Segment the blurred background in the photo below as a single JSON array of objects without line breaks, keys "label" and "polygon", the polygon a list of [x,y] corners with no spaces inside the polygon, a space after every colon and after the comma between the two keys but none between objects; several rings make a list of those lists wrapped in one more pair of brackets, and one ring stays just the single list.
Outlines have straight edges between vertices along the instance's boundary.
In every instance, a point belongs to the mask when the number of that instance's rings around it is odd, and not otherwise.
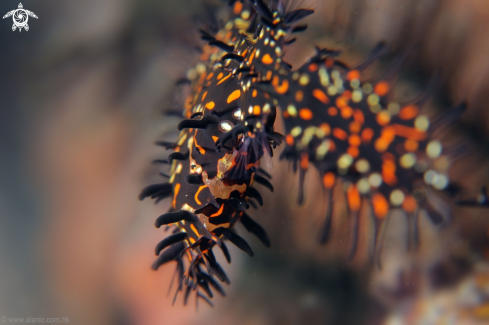
[{"label": "blurred background", "polygon": [[[365,253],[372,237],[367,226],[362,226],[359,255],[351,262],[344,260],[348,231],[345,217],[334,221],[334,238],[324,248],[316,242],[326,207],[315,172],[307,173],[305,206],[296,206],[297,180],[286,164],[274,159],[273,181],[276,191],[268,195],[263,188],[265,207],[250,213],[270,234],[272,245],[269,249],[238,227],[255,252],[253,259],[232,248],[233,264],[222,263],[231,280],[226,299],[216,297],[214,309],[201,302],[197,312],[193,300],[185,308],[181,298],[171,307],[171,295],[167,295],[174,265],[168,264],[156,272],[150,270],[155,246],[166,234],[153,226],[155,218],[168,210],[168,203],[138,202],[137,196],[142,187],[157,179],[158,168],[149,164],[153,159],[166,157],[167,152],[153,144],[156,139],[175,140],[178,117],[162,114],[180,109],[182,90],[173,85],[198,61],[198,27],[217,25],[225,16],[226,4],[217,0],[100,0],[94,1],[24,0],[24,8],[33,11],[40,19],[29,18],[30,31],[12,32],[12,18],[0,20],[0,317],[68,317],[71,324],[391,324],[489,324],[489,217],[486,209],[453,207],[448,200],[450,222],[441,228],[421,219],[421,248],[411,253],[405,248],[405,221],[395,215],[387,228],[381,268],[374,267]],[[488,184],[489,94],[489,2],[477,0],[310,0],[289,2],[291,8],[314,8],[317,12],[306,20],[310,27],[287,52],[288,61],[298,68],[316,45],[342,48],[345,63],[358,63],[378,41],[386,41],[391,54],[373,67],[383,72],[392,58],[415,44],[398,77],[399,97],[411,98],[419,95],[437,69],[442,67],[440,88],[428,105],[432,116],[465,99],[470,103],[460,122],[443,135],[447,142],[465,144],[465,152],[452,166],[451,177],[466,187],[465,197],[476,198],[482,185]],[[0,15],[17,8],[18,1],[0,1]],[[340,201],[334,209],[345,208]]]}]

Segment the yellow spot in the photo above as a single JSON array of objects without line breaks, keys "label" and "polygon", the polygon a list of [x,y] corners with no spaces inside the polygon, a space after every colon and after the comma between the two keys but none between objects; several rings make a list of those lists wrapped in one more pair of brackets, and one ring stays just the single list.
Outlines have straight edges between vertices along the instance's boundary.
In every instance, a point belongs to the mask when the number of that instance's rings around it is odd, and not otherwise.
[{"label": "yellow spot", "polygon": [[238,89],[234,91],[228,96],[227,101],[228,104],[237,99],[240,98],[241,94],[241,91]]},{"label": "yellow spot", "polygon": [[289,106],[288,104],[287,110],[288,114],[293,117],[296,117],[297,115],[297,110],[295,106],[291,104]]},{"label": "yellow spot", "polygon": [[[269,54],[268,53],[266,54],[262,57],[262,63],[263,63],[267,65],[272,64],[273,62],[273,60]],[[257,52],[257,56],[258,58],[258,54]]]},{"label": "yellow spot", "polygon": [[210,109],[208,110],[212,110],[215,106],[215,103],[212,101],[210,102],[208,102],[205,106],[205,108]]},{"label": "yellow spot", "polygon": [[299,79],[299,84],[303,86],[306,86],[309,82],[310,80],[309,75],[305,74],[302,74]]},{"label": "yellow spot", "polygon": [[382,126],[389,124],[391,117],[391,115],[389,111],[387,110],[381,110],[376,116],[377,123]]},{"label": "yellow spot", "polygon": [[353,157],[349,154],[344,154],[338,159],[337,163],[339,168],[341,169],[345,169],[349,168],[353,161]]},{"label": "yellow spot", "polygon": [[296,137],[300,135],[302,131],[302,128],[299,126],[297,126],[293,128],[290,133],[293,137]]}]

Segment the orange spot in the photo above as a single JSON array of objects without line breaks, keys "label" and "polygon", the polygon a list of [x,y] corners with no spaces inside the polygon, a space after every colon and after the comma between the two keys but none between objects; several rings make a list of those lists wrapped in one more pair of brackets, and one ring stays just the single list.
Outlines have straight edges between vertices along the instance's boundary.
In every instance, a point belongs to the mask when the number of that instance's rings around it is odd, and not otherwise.
[{"label": "orange spot", "polygon": [[353,185],[349,185],[347,191],[347,195],[348,205],[351,211],[355,211],[355,212],[359,210],[361,205],[361,200],[360,195],[357,188]]},{"label": "orange spot", "polygon": [[246,167],[246,170],[248,170],[255,166],[255,164],[253,163],[249,163],[251,164],[246,165],[245,169]]},{"label": "orange spot", "polygon": [[360,79],[360,72],[357,70],[352,70],[347,73],[347,79],[350,81],[354,79]]},{"label": "orange spot", "polygon": [[350,100],[352,95],[352,92],[349,90],[345,90],[342,95],[342,98],[343,96],[346,100]]},{"label": "orange spot", "polygon": [[230,75],[232,74],[228,74],[228,75],[220,80],[217,84],[218,85],[219,85],[232,76]]},{"label": "orange spot", "polygon": [[336,100],[336,106],[341,109],[342,108],[346,107],[348,104],[348,99],[347,99],[343,97],[338,97]]},{"label": "orange spot", "polygon": [[222,204],[219,209],[216,213],[211,215],[210,218],[218,216],[222,214],[224,208],[224,204]]},{"label": "orange spot", "polygon": [[338,113],[338,109],[335,107],[332,106],[328,108],[328,114],[332,116],[336,116]]},{"label": "orange spot", "polygon": [[307,153],[303,153],[301,154],[301,158],[300,165],[301,169],[305,170],[307,169],[309,165],[308,155]]},{"label": "orange spot", "polygon": [[236,2],[233,9],[233,13],[236,15],[237,15],[241,12],[243,5],[241,2],[237,1]]},{"label": "orange spot", "polygon": [[327,68],[331,68],[334,64],[334,60],[332,58],[328,57],[325,61],[325,65]]},{"label": "orange spot", "polygon": [[314,89],[312,93],[315,98],[324,104],[327,104],[329,102],[329,98],[328,97],[322,90],[318,89]]},{"label": "orange spot", "polygon": [[237,99],[240,98],[241,94],[241,91],[238,89],[234,91],[228,96],[227,101],[228,104]]},{"label": "orange spot", "polygon": [[348,119],[352,117],[353,113],[353,111],[351,107],[347,106],[343,108],[342,108],[340,112],[341,116],[345,119]]},{"label": "orange spot", "polygon": [[300,90],[298,90],[295,95],[295,98],[296,102],[301,102],[303,99],[303,92]]},{"label": "orange spot", "polygon": [[404,120],[407,120],[412,119],[417,116],[418,116],[419,112],[418,108],[417,107],[413,105],[409,105],[409,106],[404,107],[400,110],[399,115],[399,117]]},{"label": "orange spot", "polygon": [[393,186],[397,184],[397,178],[395,174],[396,169],[396,165],[394,161],[395,160],[393,160],[388,159],[383,161],[382,168],[382,175],[383,181],[387,184],[391,186]]},{"label": "orange spot", "polygon": [[272,64],[273,62],[273,60],[269,54],[268,53],[266,54],[262,57],[262,63],[266,64],[267,65]]},{"label": "orange spot", "polygon": [[333,172],[327,172],[323,177],[323,184],[325,188],[330,189],[334,186],[335,180],[335,176]]},{"label": "orange spot", "polygon": [[205,149],[200,146],[195,142],[195,145],[200,154],[204,154],[203,155],[205,154]]},{"label": "orange spot", "polygon": [[210,80],[213,76],[214,74],[212,71],[206,78],[206,80]]},{"label": "orange spot", "polygon": [[195,202],[199,205],[201,205],[202,204],[200,200],[199,201],[198,197],[201,191],[205,188],[206,188],[206,185],[202,185],[204,186],[200,186],[196,193],[194,197]]},{"label": "orange spot", "polygon": [[211,102],[206,103],[205,108],[207,108],[207,109],[211,110],[215,107],[215,103],[213,101],[209,101]]},{"label": "orange spot", "polygon": [[287,111],[283,111],[283,113],[282,113],[284,117],[284,118],[288,118],[290,116],[288,112]]},{"label": "orange spot", "polygon": [[215,142],[219,139],[218,138],[217,136],[212,136],[213,141]]},{"label": "orange spot", "polygon": [[424,132],[418,131],[417,129],[398,124],[394,124],[392,125],[395,129],[396,135],[413,140],[421,141],[425,139],[426,137],[426,133]]},{"label": "orange spot", "polygon": [[192,222],[190,225],[191,230],[198,236],[196,237],[200,237],[200,235],[195,226]]},{"label": "orange spot", "polygon": [[374,193],[372,197],[372,204],[375,216],[378,218],[384,218],[387,214],[389,210],[389,206],[388,202],[384,196],[382,194],[378,193]]},{"label": "orange spot", "polygon": [[224,74],[221,72],[220,72],[217,77],[217,80],[220,80],[223,76]]},{"label": "orange spot", "polygon": [[380,112],[377,114],[376,115],[376,120],[379,125],[383,126],[389,124],[390,120],[390,115],[386,113]]},{"label": "orange spot", "polygon": [[361,137],[355,134],[351,134],[348,140],[350,145],[354,147],[356,147],[360,146],[361,142]]},{"label": "orange spot", "polygon": [[333,140],[330,140],[329,143],[330,147],[329,148],[329,152],[334,152],[336,150],[336,146]]},{"label": "orange spot", "polygon": [[255,98],[256,98],[257,94],[257,90],[255,89],[253,89],[252,93],[252,97]]},{"label": "orange spot", "polygon": [[254,58],[256,52],[256,48],[252,53],[249,60],[249,64],[251,64]]},{"label": "orange spot", "polygon": [[374,87],[374,91],[377,95],[382,96],[386,95],[389,91],[390,88],[388,83],[385,81],[381,81]]},{"label": "orange spot", "polygon": [[333,135],[337,138],[344,141],[348,138],[348,136],[347,132],[339,128],[334,128],[333,131]]},{"label": "orange spot", "polygon": [[310,72],[314,72],[317,71],[318,67],[316,63],[313,63],[309,65],[308,69]]},{"label": "orange spot", "polygon": [[355,121],[362,124],[364,123],[364,115],[362,111],[360,109],[356,108],[354,111],[353,116]]},{"label": "orange spot", "polygon": [[262,108],[258,105],[255,105],[253,108],[253,115],[260,115],[261,109]]},{"label": "orange spot", "polygon": [[287,145],[292,146],[294,145],[294,140],[292,136],[292,135],[289,134],[287,135],[285,140],[286,140]]},{"label": "orange spot", "polygon": [[[272,81],[272,84],[273,86],[277,86],[279,82],[279,78],[276,74],[276,77],[275,75]],[[272,71],[270,70],[268,71],[267,71],[266,75],[266,79],[269,80],[272,78]]]},{"label": "orange spot", "polygon": [[280,94],[282,94],[286,93],[289,87],[289,83],[288,80],[284,79],[281,85],[274,87],[275,91]]},{"label": "orange spot", "polygon": [[172,205],[175,209],[176,205],[176,200],[181,186],[180,183],[176,183],[173,191],[174,193],[172,203]]},{"label": "orange spot", "polygon": [[206,91],[205,91],[202,97],[201,101],[205,101],[204,100],[208,92]]},{"label": "orange spot", "polygon": [[361,124],[359,122],[355,121],[354,121],[350,123],[349,128],[350,132],[353,133],[359,133],[361,129]]},{"label": "orange spot", "polygon": [[409,195],[407,196],[406,196],[403,202],[402,207],[406,212],[411,213],[415,212],[417,208],[417,203],[413,196]]},{"label": "orange spot", "polygon": [[378,138],[375,142],[374,145],[375,149],[379,152],[383,152],[386,151],[390,144],[389,142],[382,138]]},{"label": "orange spot", "polygon": [[319,126],[320,128],[325,134],[327,137],[330,134],[331,130],[330,125],[326,123],[323,123]]},{"label": "orange spot", "polygon": [[299,110],[299,115],[301,119],[306,120],[311,120],[313,118],[313,114],[311,110],[307,108],[303,108]]},{"label": "orange spot", "polygon": [[404,144],[404,148],[409,152],[415,152],[418,148],[419,145],[417,141],[409,139],[407,139]]},{"label": "orange spot", "polygon": [[347,153],[351,155],[353,158],[357,158],[359,155],[359,149],[356,147],[348,147],[347,149]]}]

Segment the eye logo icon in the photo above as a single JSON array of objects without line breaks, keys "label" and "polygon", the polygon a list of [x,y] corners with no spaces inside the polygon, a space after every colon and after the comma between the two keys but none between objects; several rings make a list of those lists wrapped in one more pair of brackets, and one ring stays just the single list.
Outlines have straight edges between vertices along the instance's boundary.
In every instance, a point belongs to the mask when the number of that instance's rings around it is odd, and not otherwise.
[{"label": "eye logo icon", "polygon": [[38,19],[38,16],[36,15],[32,12],[28,10],[23,9],[23,7],[22,3],[19,3],[18,8],[9,12],[3,16],[3,19],[7,18],[11,16],[13,17],[13,22],[12,29],[14,32],[17,28],[18,29],[20,33],[23,28],[27,31],[29,30],[29,25],[27,24],[29,16]]}]

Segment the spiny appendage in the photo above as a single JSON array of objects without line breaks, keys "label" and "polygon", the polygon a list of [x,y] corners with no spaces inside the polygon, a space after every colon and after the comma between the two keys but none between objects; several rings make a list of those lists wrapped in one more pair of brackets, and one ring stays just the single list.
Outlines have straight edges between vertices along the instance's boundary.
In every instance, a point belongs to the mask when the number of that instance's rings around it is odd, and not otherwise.
[{"label": "spiny appendage", "polygon": [[[212,298],[211,286],[222,292],[213,277],[228,283],[227,278],[212,254],[212,249],[216,244],[220,246],[226,258],[230,263],[230,255],[223,241],[227,239],[249,255],[253,254],[249,244],[232,230],[237,221],[241,221],[249,231],[256,235],[265,245],[270,245],[265,231],[243,212],[250,207],[247,202],[257,200],[262,206],[263,200],[258,191],[251,187],[254,175],[268,175],[259,169],[257,157],[250,155],[247,160],[251,165],[242,168],[250,173],[239,172],[238,163],[234,162],[238,148],[232,143],[230,153],[211,150],[217,136],[226,130],[221,122],[229,123],[234,110],[224,112],[207,108],[199,117],[211,121],[206,126],[202,125],[191,125],[182,122],[179,126],[182,131],[176,143],[157,143],[168,148],[172,148],[176,151],[170,154],[168,159],[172,164],[168,183],[151,185],[142,190],[140,200],[148,197],[155,198],[159,201],[167,197],[172,197],[172,210],[156,219],[155,227],[176,226],[174,234],[162,240],[157,246],[155,252],[159,256],[153,265],[153,270],[170,261],[177,261],[178,285],[176,294],[180,291],[185,290],[184,301],[186,302],[189,294],[194,290],[197,298]],[[261,176],[257,176],[261,184],[273,189],[270,183]],[[208,98],[218,102],[218,97],[211,91]],[[204,115],[212,112],[219,112],[214,115]],[[197,288],[203,291],[207,296],[203,295]]]},{"label": "spiny appendage", "polygon": [[[316,55],[297,71],[283,78],[288,80],[289,85],[287,93],[274,95],[283,114],[286,130],[286,147],[281,157],[291,161],[295,170],[299,169],[300,184],[299,203],[304,200],[303,187],[304,175],[311,163],[322,173],[325,188],[330,192],[335,184],[335,178],[339,178],[346,182],[345,193],[352,219],[351,232],[354,236],[359,231],[357,223],[362,197],[366,198],[376,217],[378,234],[383,221],[392,209],[401,208],[412,219],[417,219],[420,209],[426,210],[435,224],[442,224],[444,219],[440,212],[426,199],[426,187],[444,191],[449,185],[447,173],[450,163],[450,153],[442,154],[443,147],[440,141],[432,139],[433,129],[427,116],[420,112],[426,97],[404,106],[388,98],[392,85],[387,79],[373,83],[361,82],[361,70],[351,68],[334,58],[338,52],[318,49]],[[321,241],[326,243],[331,225],[331,210],[329,207]],[[356,237],[350,248],[349,258],[354,256],[356,247]]]}]

